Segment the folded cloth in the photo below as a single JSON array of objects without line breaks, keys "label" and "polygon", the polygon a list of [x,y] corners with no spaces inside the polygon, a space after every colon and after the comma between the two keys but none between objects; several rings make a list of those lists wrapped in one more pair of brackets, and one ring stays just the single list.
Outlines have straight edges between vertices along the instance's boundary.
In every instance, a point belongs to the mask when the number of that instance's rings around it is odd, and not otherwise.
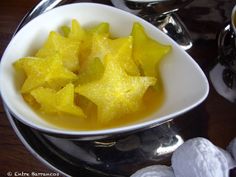
[{"label": "folded cloth", "polygon": [[236,167],[236,161],[235,161],[230,153],[230,152],[227,151],[219,147],[218,148],[224,155],[228,163],[229,169],[232,169]]},{"label": "folded cloth", "polygon": [[229,168],[227,160],[223,153],[214,145],[208,140],[204,138],[198,137],[199,138],[194,138],[187,141],[177,148],[177,150],[173,153],[171,161],[175,176],[178,177],[228,177],[229,175]]},{"label": "folded cloth", "polygon": [[130,176],[133,177],[175,177],[173,171],[174,170],[170,167],[163,165],[152,165],[154,166],[149,166],[140,170],[139,170],[132,175]]},{"label": "folded cloth", "polygon": [[227,148],[227,151],[230,152],[236,162],[236,136],[229,144]]},{"label": "folded cloth", "polygon": [[199,137],[188,140],[181,145],[177,149],[172,156],[172,167],[161,165],[155,165],[146,167],[135,172],[131,177],[201,177],[227,177],[232,176],[231,173],[236,170],[236,137],[232,140],[227,148],[227,151],[221,148],[214,145],[208,140],[204,138]]}]

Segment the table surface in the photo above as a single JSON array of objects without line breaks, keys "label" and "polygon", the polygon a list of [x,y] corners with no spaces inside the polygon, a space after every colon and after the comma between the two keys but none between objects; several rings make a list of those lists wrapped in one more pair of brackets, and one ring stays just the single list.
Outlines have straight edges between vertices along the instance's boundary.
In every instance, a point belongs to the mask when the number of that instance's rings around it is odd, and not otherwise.
[{"label": "table surface", "polygon": [[[31,155],[20,141],[14,132],[4,112],[1,100],[0,102],[0,169],[0,176],[6,176],[8,172],[53,172],[53,171],[40,162],[32,155]],[[236,135],[236,105],[226,100],[217,93],[210,83],[210,93],[203,105],[207,116],[206,136],[215,144],[223,148],[225,148],[228,144]],[[200,45],[192,51],[189,51],[190,55],[196,60],[208,77],[209,69],[214,63],[217,53],[217,44],[216,40],[217,34],[223,26],[223,23],[229,20],[229,16],[233,6],[236,2],[229,0],[221,1],[226,6],[225,18],[221,20],[222,24],[218,23],[216,24],[212,23],[201,22],[202,24],[201,28],[196,29],[196,22],[188,17],[188,10],[183,11],[178,13],[191,32],[195,32],[202,33],[203,39],[198,41],[198,43],[193,45]],[[35,5],[40,1],[38,0],[2,0],[0,3],[0,55],[1,57],[10,40],[17,26],[26,13]],[[204,15],[204,6],[209,5],[205,3],[206,1],[202,0],[198,0],[198,3],[202,2],[199,9],[191,9],[194,10],[200,10]],[[209,38],[209,36],[204,36],[209,31],[215,34]],[[218,0],[218,4],[220,6],[220,0]],[[204,37],[208,39],[204,41]],[[206,44],[203,42],[209,42]]]}]

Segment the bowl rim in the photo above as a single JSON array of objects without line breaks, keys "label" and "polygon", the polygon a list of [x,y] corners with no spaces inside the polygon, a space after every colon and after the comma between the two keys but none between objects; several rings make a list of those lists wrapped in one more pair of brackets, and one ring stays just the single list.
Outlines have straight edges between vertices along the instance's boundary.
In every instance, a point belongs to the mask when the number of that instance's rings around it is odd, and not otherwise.
[{"label": "bowl rim", "polygon": [[[13,116],[21,122],[28,126],[45,133],[69,136],[78,136],[78,137],[82,136],[86,137],[87,136],[97,136],[110,135],[122,133],[135,131],[139,131],[144,129],[154,127],[173,119],[178,116],[183,114],[192,109],[200,104],[205,100],[209,93],[209,85],[208,80],[206,76],[200,67],[194,59],[186,52],[185,53],[192,61],[192,62],[200,73],[203,78],[205,82],[206,89],[204,93],[198,101],[185,108],[173,113],[163,116],[161,116],[161,120],[157,119],[150,120],[132,125],[123,125],[125,126],[111,128],[94,130],[74,130],[62,129],[51,127],[51,128],[43,126],[27,120],[22,117],[24,116],[14,112],[11,108],[11,104],[8,100],[2,93],[2,84],[0,84],[0,94],[2,98],[3,103]],[[128,14],[138,19],[146,24],[150,24],[150,23],[139,17],[135,15],[117,8],[107,5],[96,3],[80,2],[82,3],[75,3],[63,5],[54,8],[38,16],[33,19],[19,30],[16,34],[25,28],[28,24],[42,16],[44,16],[53,11],[63,8],[68,8],[71,6],[93,6],[111,9],[116,11],[120,13]],[[1,60],[5,57],[5,53],[15,37],[15,35],[10,41],[3,54]],[[0,62],[0,74],[2,69],[2,62]],[[168,38],[173,41],[169,36]],[[161,31],[158,28],[156,29]]]}]

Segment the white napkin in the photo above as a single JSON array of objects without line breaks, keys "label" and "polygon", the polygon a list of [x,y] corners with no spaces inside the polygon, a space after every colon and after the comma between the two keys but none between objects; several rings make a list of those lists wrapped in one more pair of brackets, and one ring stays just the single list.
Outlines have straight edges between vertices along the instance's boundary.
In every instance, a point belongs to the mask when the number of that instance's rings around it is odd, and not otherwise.
[{"label": "white napkin", "polygon": [[131,177],[229,177],[229,173],[230,169],[236,167],[236,137],[232,140],[227,148],[228,151],[218,147],[213,144],[208,140],[204,138],[198,137],[199,138],[194,138],[187,141],[177,148],[177,150],[173,153],[172,158],[172,167],[161,165],[155,165],[143,168],[134,173]]}]

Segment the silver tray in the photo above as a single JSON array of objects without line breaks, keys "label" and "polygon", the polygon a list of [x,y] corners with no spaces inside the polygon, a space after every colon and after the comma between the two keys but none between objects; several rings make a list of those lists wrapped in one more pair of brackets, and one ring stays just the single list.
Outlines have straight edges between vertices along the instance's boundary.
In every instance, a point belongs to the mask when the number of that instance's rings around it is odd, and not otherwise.
[{"label": "silver tray", "polygon": [[205,112],[203,106],[176,119],[177,120],[166,123],[154,128],[137,133],[109,139],[105,139],[94,141],[83,141],[69,140],[48,135],[31,128],[23,124],[13,117],[5,107],[5,109],[8,118],[16,134],[28,150],[38,159],[50,168],[66,176],[100,177],[105,176],[128,176],[137,170],[145,166],[155,164],[161,164],[170,165],[170,157],[173,151],[187,139],[199,136],[205,136],[203,131],[205,126],[202,119],[199,123],[199,120]]}]

